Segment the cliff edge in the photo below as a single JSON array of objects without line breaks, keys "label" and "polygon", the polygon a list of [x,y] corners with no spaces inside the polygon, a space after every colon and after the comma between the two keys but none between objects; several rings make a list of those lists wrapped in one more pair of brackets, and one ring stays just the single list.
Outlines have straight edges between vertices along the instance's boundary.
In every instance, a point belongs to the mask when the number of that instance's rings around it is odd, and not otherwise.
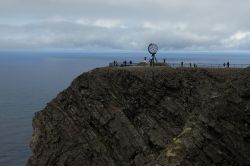
[{"label": "cliff edge", "polygon": [[194,165],[198,166],[211,165],[250,165],[250,69],[174,69],[163,67],[129,67],[125,68],[100,68],[83,74],[74,80],[71,85],[54,99],[41,111],[36,113],[33,122],[33,133],[31,145],[33,153],[27,162],[28,166],[106,166],[143,166],[161,166]]}]

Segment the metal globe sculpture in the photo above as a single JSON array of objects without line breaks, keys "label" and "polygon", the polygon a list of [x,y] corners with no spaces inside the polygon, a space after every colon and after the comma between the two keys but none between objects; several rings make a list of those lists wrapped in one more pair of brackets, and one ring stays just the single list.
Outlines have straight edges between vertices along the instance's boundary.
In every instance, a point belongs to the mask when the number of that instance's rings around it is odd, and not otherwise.
[{"label": "metal globe sculpture", "polygon": [[158,50],[158,46],[156,44],[153,43],[149,44],[148,49],[148,50],[151,55],[150,65],[153,66],[154,66],[154,63],[157,62],[156,57],[155,56]]}]

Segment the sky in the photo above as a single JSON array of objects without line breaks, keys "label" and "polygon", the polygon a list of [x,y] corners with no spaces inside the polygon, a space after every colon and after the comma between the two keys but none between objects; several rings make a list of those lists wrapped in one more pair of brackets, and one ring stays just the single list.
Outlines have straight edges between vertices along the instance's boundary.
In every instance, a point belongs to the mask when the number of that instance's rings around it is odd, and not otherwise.
[{"label": "sky", "polygon": [[0,0],[0,49],[68,49],[97,51],[106,50],[144,50],[150,42],[158,43],[160,50],[190,50],[194,51],[221,50],[250,50],[250,23],[249,19],[250,13],[250,0]]}]

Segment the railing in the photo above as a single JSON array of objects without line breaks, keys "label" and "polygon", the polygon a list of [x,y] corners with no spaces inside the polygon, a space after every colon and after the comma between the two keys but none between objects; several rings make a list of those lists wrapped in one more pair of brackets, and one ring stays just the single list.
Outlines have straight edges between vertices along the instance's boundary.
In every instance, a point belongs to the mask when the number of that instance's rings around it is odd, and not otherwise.
[{"label": "railing", "polygon": [[140,63],[131,63],[127,62],[127,63],[122,62],[118,62],[114,63],[115,62],[110,62],[109,65],[109,67],[120,66],[120,67],[127,66],[135,66],[139,64]]},{"label": "railing", "polygon": [[205,68],[245,68],[250,67],[250,64],[229,64],[229,65],[228,67],[226,63],[225,65],[223,64],[217,64],[201,63],[183,63],[183,65],[180,63],[167,63],[168,66],[169,64],[169,66],[174,68],[183,67],[190,67],[188,68],[192,67]]},{"label": "railing", "polygon": [[[162,64],[166,64],[164,65],[169,66],[173,68],[178,68],[182,67],[187,68],[191,68],[195,67],[202,68],[245,68],[250,67],[250,64],[229,64],[229,66],[228,67],[226,63],[225,65],[223,64],[217,64],[201,63],[182,63],[184,64],[180,63],[160,63]],[[131,63],[127,62],[126,64],[123,62],[115,62],[117,63],[112,62],[110,64],[109,62],[109,67],[120,66],[120,67],[129,66],[135,66],[139,64],[140,63]]]}]

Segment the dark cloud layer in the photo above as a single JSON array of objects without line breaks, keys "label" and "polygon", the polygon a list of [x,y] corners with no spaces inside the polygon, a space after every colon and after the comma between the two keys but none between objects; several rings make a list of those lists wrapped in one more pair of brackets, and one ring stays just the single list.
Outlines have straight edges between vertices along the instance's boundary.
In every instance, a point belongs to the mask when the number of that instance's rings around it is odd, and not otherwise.
[{"label": "dark cloud layer", "polygon": [[103,49],[115,49],[138,50],[144,49],[147,44],[151,42],[159,43],[161,48],[167,50],[217,50],[234,49],[249,50],[250,36],[249,8],[250,4],[250,0],[148,0],[47,0],[9,0],[0,2],[0,49],[19,49],[23,48],[32,49],[86,49],[90,50]]}]

